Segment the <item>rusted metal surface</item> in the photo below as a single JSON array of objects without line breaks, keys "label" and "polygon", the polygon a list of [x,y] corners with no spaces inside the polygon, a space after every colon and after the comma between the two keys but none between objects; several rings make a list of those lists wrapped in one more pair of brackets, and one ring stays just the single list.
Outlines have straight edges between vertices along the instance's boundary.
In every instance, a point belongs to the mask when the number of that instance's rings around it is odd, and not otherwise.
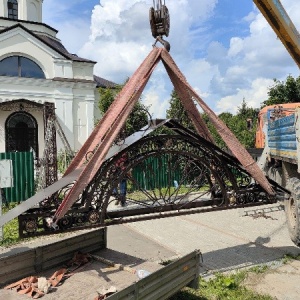
[{"label": "rusted metal surface", "polygon": [[183,75],[172,58],[167,51],[162,51],[162,60],[165,66],[172,81],[176,81],[180,80],[180,85],[187,90],[190,94],[197,102],[203,110],[208,116],[210,120],[228,147],[245,168],[261,186],[265,189],[267,193],[271,195],[275,195],[274,191],[263,173],[247,151],[234,135],[228,128],[207,105],[188,83]]},{"label": "rusted metal surface", "polygon": [[[208,211],[234,208],[249,205],[259,205],[274,202],[274,190],[283,193],[281,189],[268,181],[246,150],[226,126],[204,102],[189,85],[171,57],[165,49],[154,48],[124,87],[75,158],[65,174],[66,184],[53,185],[52,190],[55,195],[54,200],[42,202],[39,208],[34,208],[19,216],[20,236],[30,236],[51,233],[53,229],[46,220],[50,219],[62,231],[85,227],[102,226],[125,222],[127,217],[132,221],[145,218],[167,217],[173,213],[184,214],[193,213],[193,209],[201,207]],[[174,131],[174,135],[165,135],[145,137],[124,149],[112,157],[107,157],[108,152],[142,92],[155,67],[160,60],[162,60],[178,94],[197,130],[198,134],[193,133],[171,119],[163,124]],[[195,106],[195,99],[207,115],[235,157],[230,156],[214,145],[210,133]],[[113,194],[120,182],[126,179],[128,188],[126,199],[128,206],[124,208],[116,207]],[[125,152],[128,158],[122,170],[116,168],[117,162]],[[67,179],[80,168],[80,175],[74,177],[74,182]],[[41,202],[40,196],[36,200],[37,204]],[[24,206],[19,212],[24,212]],[[144,179],[138,174],[143,174]],[[26,204],[28,208],[33,207]]]},{"label": "rusted metal surface", "polygon": [[[101,165],[110,147],[125,123],[127,118],[138,100],[156,65],[159,61],[160,54],[162,49],[154,48],[136,72],[130,79],[119,94],[110,108],[107,112],[94,131],[92,135],[96,139],[91,143],[90,138],[88,140],[80,151],[78,159],[82,164],[86,149],[87,150],[93,150],[93,155],[84,168],[79,178],[57,210],[54,216],[54,221],[57,222],[68,210],[77,199],[79,195],[92,179]],[[68,170],[72,170],[76,167],[77,157]]]},{"label": "rusted metal surface", "polygon": [[181,83],[179,79],[173,76],[172,75],[169,68],[166,68],[171,80],[178,95],[181,100],[182,104],[185,109],[195,128],[198,134],[214,144],[214,140],[207,126],[203,120],[192,98],[190,93],[188,91]]},{"label": "rusted metal surface", "polygon": [[[212,143],[185,128],[173,120],[170,120],[163,125],[173,130],[177,134],[145,137],[129,146],[102,164],[92,180],[81,193],[65,215],[57,223],[60,229],[56,232],[73,230],[90,227],[106,226],[149,219],[169,217],[177,215],[190,214],[266,204],[273,201],[260,185],[251,183],[251,176],[239,163],[237,159],[224,152]],[[21,237],[53,233],[52,229],[45,224],[45,219],[52,216],[57,206],[52,205],[45,209],[33,209],[19,217],[20,231]],[[119,184],[119,182],[127,178],[126,207],[115,206],[116,198],[112,195]],[[125,152],[128,159],[124,162],[123,169],[116,169],[116,163]],[[72,186],[72,184],[60,190],[57,200],[62,199]],[[284,192],[274,185],[279,194]],[[142,178],[138,174],[143,174]]]},{"label": "rusted metal surface", "polygon": [[[90,150],[94,154],[85,167],[78,181],[72,188],[64,200],[59,207],[54,216],[54,221],[57,222],[68,210],[78,197],[79,195],[92,179],[103,161],[104,157],[120,130],[123,126],[134,104],[138,99],[143,89],[158,61],[161,57],[166,65],[169,72],[173,72],[174,76],[171,73],[171,78],[179,78],[181,82],[176,81],[175,83],[178,88],[178,93],[187,96],[183,90],[184,86],[190,88],[186,82],[181,80],[184,77],[173,61],[173,66],[175,66],[177,74],[172,71],[170,67],[170,59],[172,64],[172,58],[168,55],[166,50],[154,48],[151,53],[146,59],[141,66],[128,82],[114,102],[113,106],[106,114],[103,119],[96,128],[92,135],[97,142],[88,140],[81,150],[79,154],[69,168],[71,170],[76,167],[77,163],[82,164],[84,156]],[[235,145],[234,149],[228,145],[231,150],[235,150],[237,146],[244,150],[242,154],[248,154],[248,160],[243,157],[243,162],[249,163],[249,161],[255,163],[251,157],[226,126],[222,123],[220,128],[225,138],[225,142],[230,142],[230,138],[234,137]],[[196,115],[191,113],[191,109],[192,101],[189,97],[185,97],[186,103],[184,102],[189,111],[189,113],[199,132],[204,131],[205,135],[209,137],[208,131],[201,119],[200,114]],[[262,176],[261,182],[267,187],[267,181],[258,167],[257,168]],[[220,121],[214,113],[213,118],[216,122]],[[208,114],[212,110],[205,110]],[[273,191],[269,185],[269,192]],[[100,138],[101,144],[97,144]],[[228,129],[225,136],[226,127]],[[250,163],[249,170],[252,167]]]}]

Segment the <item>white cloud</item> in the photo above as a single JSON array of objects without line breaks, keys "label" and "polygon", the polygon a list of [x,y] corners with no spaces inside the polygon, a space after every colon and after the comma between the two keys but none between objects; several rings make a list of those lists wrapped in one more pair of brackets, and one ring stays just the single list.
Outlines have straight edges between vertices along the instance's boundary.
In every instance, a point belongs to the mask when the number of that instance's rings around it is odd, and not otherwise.
[{"label": "white cloud", "polygon": [[[250,106],[257,107],[266,99],[268,89],[274,77],[282,81],[290,74],[298,76],[298,69],[282,44],[264,18],[255,7],[239,20],[244,29],[233,34],[228,41],[214,39],[214,33],[211,29],[216,17],[214,9],[219,0],[178,0],[176,1],[166,1],[170,12],[171,24],[170,36],[167,38],[171,45],[171,54],[192,87],[196,89],[211,108],[219,113],[225,111],[236,111],[244,97]],[[109,80],[121,83],[134,72],[151,50],[154,40],[151,34],[148,17],[149,8],[152,4],[152,0],[101,0],[101,4],[95,5],[90,20],[82,19],[59,18],[55,17],[69,10],[72,2],[66,2],[62,4],[56,0],[44,2],[54,10],[48,18],[52,17],[61,30],[61,36],[64,43],[77,51],[81,45],[78,55],[97,61],[94,73]],[[151,105],[151,111],[161,117],[168,106],[168,102],[172,88],[165,70],[160,66],[147,86],[144,96],[144,102]],[[300,28],[300,20],[297,15],[299,5],[293,0],[282,0],[283,5],[295,23],[296,27]],[[223,25],[222,31],[226,32],[226,24]],[[79,4],[87,0],[77,0]],[[232,5],[243,5],[240,3],[232,3]]]},{"label": "white cloud", "polygon": [[248,89],[237,89],[235,94],[230,95],[222,98],[216,102],[216,113],[218,114],[222,112],[227,111],[232,113],[236,113],[238,106],[240,106],[243,99],[244,99],[249,107],[259,108],[264,100],[266,100],[267,95],[269,87],[273,86],[273,80],[264,78],[258,78],[253,81]]},{"label": "white cloud", "polygon": [[83,6],[86,0],[60,1],[61,0],[53,0],[49,1],[44,1],[43,6],[43,22],[49,25],[54,28],[59,30],[57,37],[61,40],[63,44],[69,52],[73,53],[77,53],[82,46],[84,44],[88,41],[90,33],[90,23],[91,11],[86,9],[78,11],[76,7]]}]

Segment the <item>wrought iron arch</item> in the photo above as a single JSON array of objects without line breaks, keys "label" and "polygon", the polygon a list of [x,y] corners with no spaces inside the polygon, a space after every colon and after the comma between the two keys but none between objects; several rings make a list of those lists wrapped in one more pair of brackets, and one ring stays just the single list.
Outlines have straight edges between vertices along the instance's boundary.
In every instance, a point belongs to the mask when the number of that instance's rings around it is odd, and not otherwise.
[{"label": "wrought iron arch", "polygon": [[[118,181],[127,176],[128,172],[142,166],[143,172],[147,172],[157,184],[153,184],[153,189],[167,188],[173,186],[175,178],[170,178],[163,188],[156,178],[156,174],[160,172],[165,162],[170,164],[165,170],[169,173],[182,170],[181,179],[177,179],[178,186],[186,185],[188,180],[190,187],[188,193],[193,192],[202,180],[209,186],[205,193],[211,192],[214,188],[219,191],[212,196],[221,200],[221,204],[228,199],[228,189],[237,190],[239,184],[232,172],[227,165],[226,160],[221,158],[212,148],[207,146],[192,138],[177,135],[169,136],[160,135],[143,139],[121,152],[112,159],[104,164],[86,190],[87,200],[96,203],[95,207],[100,208],[99,203],[102,201],[105,209],[109,203],[109,200],[113,190],[118,185]],[[173,197],[174,193],[162,195],[162,194],[151,196],[146,192],[146,194],[152,201],[151,205],[158,204],[157,200],[162,200],[163,204],[168,203],[175,203],[178,199]],[[124,169],[118,171],[115,167],[116,163],[125,152],[128,157]],[[153,166],[153,162],[146,161],[150,158],[158,158],[157,166]],[[147,190],[139,186],[141,182],[131,182],[140,190]],[[197,170],[201,173],[198,176],[188,177]],[[248,177],[247,172],[242,175]],[[131,181],[136,179],[131,176]],[[245,182],[250,183],[248,179]],[[146,203],[140,203],[142,206]],[[130,202],[130,195],[128,199]]]},{"label": "wrought iron arch", "polygon": [[[176,135],[161,135],[144,138],[130,146],[103,164],[91,182],[82,193],[66,217],[62,219],[62,223],[77,222],[103,223],[114,216],[116,212],[110,210],[112,201],[116,200],[112,195],[120,180],[126,177],[129,185],[126,199],[129,204],[127,208],[135,207],[135,211],[130,211],[129,215],[139,214],[171,210],[185,209],[198,207],[199,202],[207,201],[208,205],[219,206],[240,204],[255,200],[256,196],[251,196],[252,191],[248,193],[240,193],[239,187],[250,186],[250,177],[247,172],[239,168],[235,161],[230,160],[225,154],[221,156],[219,148],[214,148],[203,139],[194,139],[193,137]],[[135,173],[138,169],[153,181],[144,186],[145,182],[141,181]],[[116,163],[124,153],[128,156],[123,169],[116,168]],[[61,191],[61,200],[68,191],[68,187]],[[161,178],[164,171],[166,178],[163,184]],[[120,215],[126,216],[127,207]],[[179,176],[175,179],[174,174]],[[173,184],[176,179],[177,185]]]},{"label": "wrought iron arch", "polygon": [[5,128],[6,152],[25,152],[29,151],[34,150],[36,157],[38,157],[38,124],[35,118],[30,114],[26,112],[20,111],[22,112],[15,112],[10,115],[7,119],[5,124]]},{"label": "wrought iron arch", "polygon": [[[158,218],[183,214],[195,213],[249,206],[268,203],[269,199],[264,190],[256,183],[251,181],[251,176],[238,164],[237,160],[199,136],[186,135],[162,135],[145,137],[138,141],[104,162],[92,180],[79,196],[66,215],[58,221],[59,231],[74,230],[81,228],[103,226],[148,219]],[[44,228],[45,232],[51,233],[52,229],[47,220],[57,208],[73,187],[74,183],[60,190],[56,196],[40,204],[40,208],[19,218],[21,236],[38,235],[37,228]],[[116,206],[114,202],[119,199],[113,195],[114,189],[118,187],[119,182],[126,177],[128,189],[126,197],[127,207]],[[118,167],[117,163],[123,155],[127,155],[122,168]],[[30,229],[33,218],[35,223],[34,229]],[[144,179],[140,177],[144,175]]]}]

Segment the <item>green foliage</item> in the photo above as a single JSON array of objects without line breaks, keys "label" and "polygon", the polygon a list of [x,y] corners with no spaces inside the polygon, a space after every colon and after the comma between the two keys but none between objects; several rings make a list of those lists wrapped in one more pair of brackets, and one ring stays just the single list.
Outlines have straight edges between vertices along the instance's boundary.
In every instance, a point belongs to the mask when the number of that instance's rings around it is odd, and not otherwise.
[{"label": "green foliage", "polygon": [[60,151],[57,156],[57,163],[58,171],[62,174],[64,174],[66,170],[70,164],[75,155],[75,152],[64,151]]},{"label": "green foliage", "polygon": [[[255,143],[255,137],[257,118],[259,110],[247,106],[245,99],[244,98],[240,108],[239,106],[236,116],[228,112],[222,113],[218,116],[227,126],[233,133],[245,148],[250,148],[254,147]],[[205,114],[203,114],[203,118],[207,125],[215,140],[217,145],[222,149],[226,149],[226,145],[222,138],[219,135],[214,127],[209,120],[208,116]],[[250,121],[253,127],[248,127]]]},{"label": "green foliage", "polygon": [[282,263],[285,264],[286,264],[291,261],[294,260],[300,260],[300,254],[296,255],[292,254],[286,254],[282,259]]},{"label": "green foliage", "polygon": [[255,266],[251,268],[250,269],[251,272],[258,274],[265,273],[269,268],[269,266],[265,265],[258,265],[260,266]]},{"label": "green foliage", "polygon": [[[119,135],[118,139],[122,139],[130,135],[139,130],[143,127],[147,125],[148,121],[148,107],[147,107],[139,101],[135,105],[126,122],[125,126],[122,131]],[[123,87],[125,85],[120,85],[113,89],[109,88],[99,88],[100,98],[98,106],[101,113],[103,114],[107,111],[114,100]]]},{"label": "green foliage", "polygon": [[[19,219],[15,218],[3,226],[3,239],[0,243],[0,246],[8,246],[16,243],[19,241],[18,228],[18,220]],[[11,203],[7,206],[3,207],[3,211],[2,209],[3,214],[7,213],[8,211],[18,205],[18,203]]]},{"label": "green foliage", "polygon": [[169,102],[170,103],[170,107],[167,111],[167,118],[170,118],[175,119],[181,124],[185,127],[191,130],[195,131],[194,127],[184,107],[183,106],[181,101],[175,90],[173,90],[171,94],[171,98]]},{"label": "green foliage", "polygon": [[179,293],[170,298],[170,300],[222,300],[226,299],[231,300],[272,300],[272,297],[265,295],[261,295],[254,292],[248,289],[243,286],[243,282],[247,276],[247,272],[242,271],[235,274],[227,275],[222,274],[218,273],[211,279],[207,280],[200,278],[200,287],[197,291],[189,288],[185,288]]},{"label": "green foliage", "polygon": [[289,75],[286,80],[287,81],[280,81],[276,79],[274,79],[274,84],[269,90],[268,95],[268,99],[262,103],[262,107],[266,106],[271,105],[286,103],[291,103],[300,102],[300,76],[296,78],[295,78],[290,75]]},{"label": "green foliage", "polygon": [[[218,116],[227,126],[234,134],[237,138],[246,148],[250,148],[254,147],[255,143],[255,139],[256,123],[259,109],[255,109],[248,106],[244,98],[240,107],[239,107],[236,115],[226,112],[222,113]],[[182,104],[180,99],[174,89],[171,94],[170,107],[167,111],[167,118],[172,118],[178,120],[180,124],[191,130],[195,131],[194,127]],[[226,149],[226,145],[222,138],[221,138],[205,113],[201,115],[207,125],[217,145],[222,149]],[[156,134],[167,134],[171,132],[167,129],[163,129]],[[249,126],[250,121],[252,126]]]}]

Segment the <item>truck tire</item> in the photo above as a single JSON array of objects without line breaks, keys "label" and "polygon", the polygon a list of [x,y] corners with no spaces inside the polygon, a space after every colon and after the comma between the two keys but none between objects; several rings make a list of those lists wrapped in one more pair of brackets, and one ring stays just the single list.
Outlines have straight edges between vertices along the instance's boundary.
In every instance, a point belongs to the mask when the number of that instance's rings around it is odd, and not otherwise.
[{"label": "truck tire", "polygon": [[299,247],[300,245],[300,180],[297,178],[291,178],[288,183],[287,189],[291,192],[289,199],[285,200],[285,210],[287,223],[290,236],[292,241]]}]

